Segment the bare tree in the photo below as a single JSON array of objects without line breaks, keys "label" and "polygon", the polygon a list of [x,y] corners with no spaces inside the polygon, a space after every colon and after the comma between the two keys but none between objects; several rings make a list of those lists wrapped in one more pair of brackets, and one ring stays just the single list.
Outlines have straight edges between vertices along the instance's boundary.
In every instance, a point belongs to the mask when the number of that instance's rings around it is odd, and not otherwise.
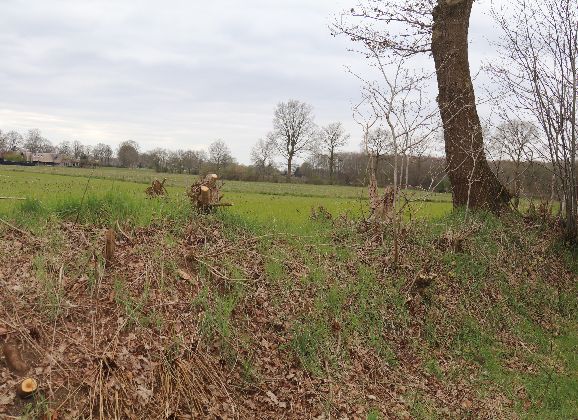
[{"label": "bare tree", "polygon": [[52,152],[53,148],[49,140],[43,137],[39,129],[30,129],[24,141],[24,148],[29,151],[33,153],[37,153]]},{"label": "bare tree", "polygon": [[389,151],[388,148],[391,144],[391,135],[387,129],[379,126],[369,131],[366,142],[362,143],[362,148],[367,148],[367,152],[373,156],[378,160]]},{"label": "bare tree", "polygon": [[273,126],[273,131],[270,135],[275,139],[278,151],[287,161],[287,180],[290,181],[292,173],[292,164],[295,157],[305,150],[311,148],[315,133],[315,127],[312,106],[294,99],[287,102],[279,103],[274,113]]},{"label": "bare tree", "polygon": [[545,0],[538,2],[531,2],[524,0],[514,0],[508,4],[509,14],[515,18],[506,20],[503,16],[504,10],[494,9],[493,14],[503,31],[503,36],[499,45],[502,58],[501,64],[491,66],[494,76],[502,85],[504,92],[508,92],[511,105],[516,111],[532,116],[541,128],[546,142],[546,150],[562,193],[562,206],[565,210],[567,238],[573,241],[578,240],[578,188],[576,164],[577,150],[578,58],[578,11],[575,0]]},{"label": "bare tree", "polygon": [[275,139],[269,136],[265,139],[259,139],[253,147],[251,151],[251,161],[252,163],[262,175],[266,175],[274,166],[274,160],[276,149]]},{"label": "bare tree", "polygon": [[113,153],[112,148],[108,145],[103,143],[99,143],[92,149],[92,153],[95,160],[99,161],[100,165],[109,165],[112,158]]},{"label": "bare tree", "polygon": [[10,131],[6,133],[5,132],[4,136],[6,147],[8,151],[15,151],[22,147],[24,142],[23,137],[21,134],[15,131]]},{"label": "bare tree", "polygon": [[320,131],[320,139],[321,145],[328,154],[329,158],[329,170],[330,182],[334,183],[334,177],[336,154],[340,148],[346,145],[350,135],[345,133],[345,130],[340,122],[334,122],[322,127]]},{"label": "bare tree", "polygon": [[136,166],[139,160],[139,146],[135,141],[129,140],[121,143],[117,151],[117,156],[120,166],[125,167],[132,167]]},{"label": "bare tree", "polygon": [[[379,119],[370,105],[370,99],[362,93],[362,100],[352,107],[354,121],[362,128],[363,134],[362,147],[365,151],[369,159],[367,167],[369,182],[368,191],[371,213],[374,214],[377,208],[379,198],[376,173],[376,159],[375,152],[370,151],[370,140],[373,127],[378,123]],[[382,143],[379,141],[375,141],[375,146],[379,147]],[[380,139],[380,136],[376,136],[375,139]]]},{"label": "bare tree", "polygon": [[[430,106],[422,94],[423,85],[427,82],[428,77],[410,72],[407,67],[405,58],[399,57],[390,62],[384,62],[379,50],[368,44],[367,49],[367,56],[373,58],[372,63],[379,75],[379,79],[367,81],[356,75],[363,85],[362,94],[365,103],[369,104],[371,110],[377,121],[381,121],[386,127],[387,136],[382,136],[384,143],[377,143],[392,154],[393,184],[387,188],[381,198],[376,192],[374,169],[371,166],[375,156],[370,155],[370,167],[372,172],[370,180],[370,196],[372,212],[376,218],[384,218],[392,222],[394,238],[394,263],[398,262],[398,238],[402,209],[397,206],[403,171],[403,165],[410,150],[418,145],[435,133],[435,117],[438,112],[435,106]],[[369,154],[369,132],[365,139],[366,150]]]},{"label": "bare tree", "polygon": [[66,141],[63,141],[57,145],[56,148],[57,153],[62,154],[60,155],[71,156],[72,154],[72,150],[70,142]]},{"label": "bare tree", "polygon": [[7,144],[6,135],[0,128],[0,152],[3,152],[7,150]]},{"label": "bare tree", "polygon": [[513,165],[513,204],[514,208],[518,209],[522,186],[523,164],[532,162],[536,144],[539,138],[538,128],[533,123],[516,119],[508,119],[497,126],[493,135],[489,137],[488,147],[490,156],[494,159],[500,162],[504,159],[511,161]]},{"label": "bare tree", "polygon": [[202,163],[207,160],[207,158],[204,151],[200,151],[186,150],[181,155],[182,163],[184,171],[185,170],[190,174],[197,174],[200,172],[200,168]]},{"label": "bare tree", "polygon": [[209,147],[209,155],[208,162],[214,166],[214,170],[218,173],[223,168],[235,162],[234,161],[230,150],[226,144],[221,140],[215,140]]},{"label": "bare tree", "polygon": [[155,148],[147,153],[149,160],[149,164],[151,164],[157,172],[162,172],[167,171],[167,165],[169,156],[169,152],[165,149],[161,148]]},{"label": "bare tree", "polygon": [[405,58],[397,58],[392,62],[384,62],[378,50],[368,47],[368,56],[374,58],[372,63],[380,76],[378,80],[368,81],[357,76],[363,83],[363,94],[371,106],[373,113],[388,127],[385,131],[388,135],[382,137],[383,144],[378,145],[392,155],[394,203],[397,199],[397,191],[401,184],[401,179],[404,174],[403,168],[412,149],[424,142],[436,132],[438,110],[424,96],[422,92],[429,79],[428,75],[420,75],[409,71]]},{"label": "bare tree", "polygon": [[[392,151],[388,149],[391,145],[391,135],[388,130],[380,126],[368,130],[366,135],[364,134],[361,145],[361,149],[369,158],[369,164],[370,180],[374,178],[377,186],[377,177],[380,166],[380,162],[387,153]],[[379,119],[377,116],[375,120]]]},{"label": "bare tree", "polygon": [[356,9],[352,9],[333,27],[334,33],[345,34],[353,40],[361,43],[370,51],[406,58],[422,53],[431,53],[434,59],[438,85],[438,105],[443,123],[447,170],[452,186],[454,207],[488,208],[497,211],[509,201],[510,196],[489,167],[484,150],[482,130],[477,111],[468,58],[468,36],[470,15],[474,0],[415,0],[404,2],[392,0],[366,0]]},{"label": "bare tree", "polygon": [[81,159],[82,155],[85,153],[84,149],[84,145],[78,140],[74,140],[71,147],[72,149],[72,154],[75,159]]}]

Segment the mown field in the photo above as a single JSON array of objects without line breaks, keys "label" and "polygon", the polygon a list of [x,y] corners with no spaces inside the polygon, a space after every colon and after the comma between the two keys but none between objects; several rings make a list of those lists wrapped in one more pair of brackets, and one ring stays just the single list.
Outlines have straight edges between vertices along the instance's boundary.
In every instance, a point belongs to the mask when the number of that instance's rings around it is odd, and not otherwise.
[{"label": "mown field", "polygon": [[[0,166],[0,195],[28,198],[25,203],[0,199],[0,214],[6,215],[22,208],[33,211],[54,213],[65,218],[76,217],[83,196],[88,207],[93,206],[101,207],[100,216],[112,223],[116,219],[131,219],[135,225],[146,225],[156,218],[175,217],[178,212],[186,212],[187,201],[186,190],[198,176],[190,175],[160,174],[144,169],[99,168],[95,169],[52,167],[30,167]],[[357,217],[367,211],[367,190],[359,187],[253,182],[223,181],[224,201],[232,202],[234,206],[225,210],[227,217],[236,217],[239,221],[255,228],[296,233],[302,233],[317,229],[318,225],[310,221],[311,210],[322,206],[336,217],[343,214]],[[408,219],[430,219],[446,215],[451,209],[451,195],[412,191],[405,191],[404,196],[411,202],[405,205],[405,214]],[[152,180],[165,178],[169,196],[167,200],[148,200],[143,191]],[[95,213],[87,211],[87,215]]]},{"label": "mown field", "polygon": [[[0,200],[0,325],[0,346],[5,342],[18,347],[40,387],[33,400],[20,400],[12,391],[21,378],[0,355],[0,418],[152,418],[157,419],[228,418],[289,418],[434,419],[439,418],[578,419],[578,249],[562,241],[559,221],[549,215],[492,214],[451,211],[450,195],[408,191],[404,221],[395,242],[391,225],[365,221],[367,195],[363,188],[288,184],[224,182],[225,199],[235,204],[210,215],[195,214],[184,192],[195,177],[168,174],[169,198],[146,199],[144,189],[158,174],[145,170],[0,167],[0,196],[25,197],[24,201]],[[108,228],[114,230],[114,259],[106,260]],[[321,206],[331,212],[332,218],[310,216]],[[398,258],[394,259],[394,243],[398,243]]]}]

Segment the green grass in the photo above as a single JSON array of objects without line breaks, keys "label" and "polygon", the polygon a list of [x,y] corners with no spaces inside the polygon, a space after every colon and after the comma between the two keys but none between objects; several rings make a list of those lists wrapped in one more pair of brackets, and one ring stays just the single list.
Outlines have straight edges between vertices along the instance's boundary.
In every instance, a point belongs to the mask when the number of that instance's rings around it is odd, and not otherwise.
[{"label": "green grass", "polygon": [[[8,217],[26,225],[52,214],[63,220],[78,220],[84,223],[110,225],[117,220],[128,221],[135,225],[148,225],[156,221],[169,220],[183,220],[191,211],[185,192],[186,188],[195,180],[197,176],[167,174],[169,199],[147,199],[144,194],[145,184],[165,175],[142,169],[99,168],[94,169],[55,167],[7,167],[0,167],[0,191],[2,195],[28,198],[26,201],[0,200],[0,215]],[[234,203],[233,207],[220,211],[222,218],[237,225],[257,231],[292,233],[302,235],[314,235],[321,229],[327,228],[330,224],[311,220],[311,209],[322,206],[335,217],[344,214],[357,217],[367,212],[366,190],[359,187],[228,181],[223,186],[224,200]],[[406,193],[416,202],[406,208],[406,218],[436,218],[446,214],[452,209],[448,194],[428,194],[412,191]]]},{"label": "green grass", "polygon": [[[21,167],[17,166],[0,166],[0,178],[14,176],[21,173],[44,175],[57,175],[75,177],[90,177],[105,180],[115,180],[146,184],[150,184],[152,180],[157,179],[167,178],[166,186],[180,189],[188,187],[198,176],[185,174],[172,174],[158,173],[150,169],[133,169],[106,167],[92,169],[84,168],[53,167],[47,166]],[[357,199],[361,197],[367,196],[367,191],[361,187],[349,186],[315,185],[296,183],[278,183],[231,181],[224,181],[224,191],[234,193],[255,193],[271,195],[292,196],[323,197]],[[451,196],[447,194],[428,194],[428,199],[436,201],[451,201]],[[422,197],[425,193],[416,193],[418,197]]]}]

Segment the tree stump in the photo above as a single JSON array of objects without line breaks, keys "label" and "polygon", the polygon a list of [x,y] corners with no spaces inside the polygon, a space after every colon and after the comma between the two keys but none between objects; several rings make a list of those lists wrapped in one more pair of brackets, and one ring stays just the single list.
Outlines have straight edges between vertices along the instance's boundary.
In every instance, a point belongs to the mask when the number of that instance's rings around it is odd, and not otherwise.
[{"label": "tree stump", "polygon": [[218,176],[215,174],[209,174],[201,179],[200,179],[192,185],[187,193],[194,207],[200,211],[206,213],[212,211],[215,207],[226,206],[231,206],[231,203],[226,203],[220,202],[223,196],[220,191],[220,187],[218,184]]},{"label": "tree stump", "polygon": [[20,398],[25,399],[32,397],[37,390],[38,389],[38,385],[36,380],[32,378],[27,378],[22,381],[16,386],[16,393]]}]

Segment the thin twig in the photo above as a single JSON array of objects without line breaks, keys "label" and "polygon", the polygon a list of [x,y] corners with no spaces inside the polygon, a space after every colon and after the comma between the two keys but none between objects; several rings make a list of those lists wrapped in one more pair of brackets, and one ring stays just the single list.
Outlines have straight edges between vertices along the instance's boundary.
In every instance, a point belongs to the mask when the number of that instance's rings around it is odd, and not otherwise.
[{"label": "thin twig", "polygon": [[85,188],[81,201],[77,214],[75,221],[75,224],[77,224],[79,219],[82,208],[89,185],[91,180],[94,173],[94,169],[93,171],[88,178]]},{"label": "thin twig", "polygon": [[29,236],[31,237],[34,236],[30,233],[22,230],[13,225],[6,221],[0,218],[0,222],[2,223],[11,229],[25,236]]}]

